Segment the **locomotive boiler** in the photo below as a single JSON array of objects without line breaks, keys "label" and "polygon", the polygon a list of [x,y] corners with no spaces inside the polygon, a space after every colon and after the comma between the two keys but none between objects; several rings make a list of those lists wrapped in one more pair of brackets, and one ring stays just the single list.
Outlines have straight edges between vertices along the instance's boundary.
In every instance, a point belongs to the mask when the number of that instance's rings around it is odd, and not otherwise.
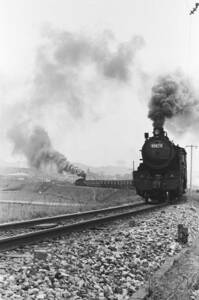
[{"label": "locomotive boiler", "polygon": [[175,144],[168,138],[167,134],[162,127],[155,127],[153,131],[153,136],[149,137],[149,133],[145,133],[145,141],[142,148],[141,152],[142,156],[142,162],[139,166],[137,170],[133,172],[134,187],[135,187],[137,194],[144,198],[146,202],[153,201],[163,201],[167,199],[171,201],[185,193],[187,185],[187,172],[186,153],[185,149]]}]

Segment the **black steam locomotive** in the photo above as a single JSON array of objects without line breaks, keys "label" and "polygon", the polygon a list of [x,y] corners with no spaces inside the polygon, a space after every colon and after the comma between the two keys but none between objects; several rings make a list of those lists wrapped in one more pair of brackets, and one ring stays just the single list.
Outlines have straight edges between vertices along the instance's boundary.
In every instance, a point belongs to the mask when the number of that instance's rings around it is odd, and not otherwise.
[{"label": "black steam locomotive", "polygon": [[154,128],[153,135],[152,137],[149,137],[149,133],[145,133],[145,142],[143,146],[141,151],[142,155],[142,162],[139,166],[137,170],[133,172],[134,185],[136,190],[137,194],[144,198],[146,202],[150,201],[154,201],[167,200],[171,201],[185,193],[187,185],[187,172],[186,153],[185,149],[180,147],[176,145],[167,137],[167,133],[161,128]]}]

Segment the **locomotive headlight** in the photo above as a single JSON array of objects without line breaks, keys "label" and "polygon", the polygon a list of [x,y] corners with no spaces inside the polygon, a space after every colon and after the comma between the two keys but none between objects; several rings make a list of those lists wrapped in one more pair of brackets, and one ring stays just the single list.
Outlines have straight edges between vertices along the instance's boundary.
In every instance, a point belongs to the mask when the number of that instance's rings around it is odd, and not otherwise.
[{"label": "locomotive headlight", "polygon": [[154,132],[155,135],[159,135],[160,134],[160,130],[156,128]]}]

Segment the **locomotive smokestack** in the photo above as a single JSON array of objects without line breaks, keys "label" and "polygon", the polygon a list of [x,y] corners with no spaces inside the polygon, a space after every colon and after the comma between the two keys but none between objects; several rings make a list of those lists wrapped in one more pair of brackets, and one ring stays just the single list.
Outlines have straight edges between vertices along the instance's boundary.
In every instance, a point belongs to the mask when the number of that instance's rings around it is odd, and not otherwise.
[{"label": "locomotive smokestack", "polygon": [[163,127],[154,127],[153,134],[155,136],[164,136],[165,135],[165,131],[164,131]]}]

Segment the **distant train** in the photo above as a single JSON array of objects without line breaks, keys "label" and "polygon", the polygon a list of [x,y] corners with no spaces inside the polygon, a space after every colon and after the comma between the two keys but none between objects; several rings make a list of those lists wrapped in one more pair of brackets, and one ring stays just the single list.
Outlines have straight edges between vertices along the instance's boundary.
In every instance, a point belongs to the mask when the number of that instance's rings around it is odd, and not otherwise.
[{"label": "distant train", "polygon": [[144,198],[147,203],[150,200],[160,201],[169,200],[171,201],[185,193],[187,186],[187,171],[186,152],[184,148],[180,147],[169,140],[165,131],[161,128],[154,128],[152,137],[149,137],[149,133],[145,133],[145,142],[143,146],[141,151],[142,155],[142,162],[139,166],[137,170],[133,172],[134,185],[136,190],[137,194]]},{"label": "distant train", "polygon": [[125,189],[134,189],[133,182],[132,180],[86,180],[86,177],[81,177],[83,178],[78,179],[75,181],[75,185],[82,186],[98,187],[107,188]]}]

